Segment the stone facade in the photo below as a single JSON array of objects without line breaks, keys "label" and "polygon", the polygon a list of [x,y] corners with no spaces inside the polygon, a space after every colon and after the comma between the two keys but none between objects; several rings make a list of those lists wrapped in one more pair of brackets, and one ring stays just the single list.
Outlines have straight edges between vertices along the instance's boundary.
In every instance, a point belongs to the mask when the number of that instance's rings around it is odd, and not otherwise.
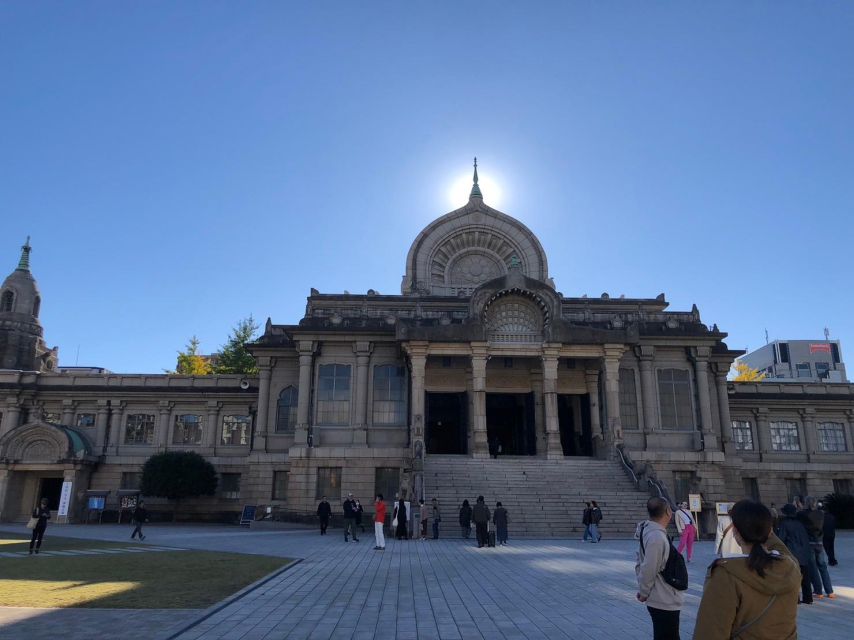
[{"label": "stone facade", "polygon": [[[732,384],[726,380],[732,362],[741,352],[728,349],[723,332],[701,321],[699,310],[671,311],[663,294],[651,298],[569,297],[560,293],[549,275],[547,257],[535,235],[520,222],[485,205],[476,184],[467,205],[434,221],[415,239],[408,253],[401,294],[325,294],[312,289],[303,318],[296,324],[266,324],[264,334],[250,346],[259,367],[258,377],[54,373],[40,366],[9,366],[0,376],[0,520],[21,519],[56,477],[74,480],[73,518],[85,517],[86,490],[111,491],[107,507],[117,504],[116,491],[134,488],[142,464],[153,452],[190,448],[210,459],[221,475],[219,494],[191,505],[200,515],[239,511],[243,504],[256,504],[297,515],[313,513],[321,492],[336,501],[350,490],[368,504],[375,491],[421,497],[431,454],[488,457],[490,453],[558,460],[579,455],[613,461],[615,474],[622,474],[616,450],[623,450],[648,476],[656,476],[677,498],[699,490],[708,502],[735,499],[749,492],[780,504],[795,490],[818,494],[846,488],[854,477],[852,417],[854,413],[854,386],[843,384]],[[4,325],[6,345],[30,329]]]}]

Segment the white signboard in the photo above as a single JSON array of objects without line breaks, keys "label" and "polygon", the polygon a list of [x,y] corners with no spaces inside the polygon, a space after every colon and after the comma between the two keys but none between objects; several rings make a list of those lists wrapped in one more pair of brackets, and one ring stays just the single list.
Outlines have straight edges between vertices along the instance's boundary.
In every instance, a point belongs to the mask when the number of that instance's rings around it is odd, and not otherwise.
[{"label": "white signboard", "polygon": [[71,498],[72,488],[72,481],[64,481],[62,487],[57,515],[67,517]]},{"label": "white signboard", "polygon": [[689,507],[690,511],[695,512],[701,512],[701,496],[698,494],[689,494]]}]

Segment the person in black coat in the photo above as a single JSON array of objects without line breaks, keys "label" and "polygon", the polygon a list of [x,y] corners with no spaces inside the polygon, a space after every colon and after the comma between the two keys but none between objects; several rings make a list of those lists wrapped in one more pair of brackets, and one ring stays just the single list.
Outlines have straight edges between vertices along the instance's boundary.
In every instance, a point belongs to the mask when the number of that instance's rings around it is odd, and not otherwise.
[{"label": "person in black coat", "polygon": [[822,542],[828,558],[828,565],[833,566],[838,565],[835,555],[836,517],[830,512],[825,510],[821,502],[818,507],[824,511],[823,532]]},{"label": "person in black coat", "polygon": [[365,528],[363,524],[362,525],[363,508],[359,500],[357,498],[354,503],[355,505],[355,522],[356,526],[360,528],[362,533],[365,533]]},{"label": "person in black coat", "polygon": [[343,508],[345,523],[345,542],[349,542],[349,537],[351,533],[354,542],[358,542],[356,527],[356,519],[357,507],[356,502],[353,497],[352,493],[349,493],[347,498],[343,502]]},{"label": "person in black coat", "polygon": [[408,538],[408,529],[407,512],[405,500],[400,496],[394,510],[393,519],[397,519],[397,523],[395,531],[395,538],[399,540],[404,540]]},{"label": "person in black coat", "polygon": [[463,537],[467,539],[470,537],[471,528],[472,510],[468,500],[466,498],[463,502],[459,512],[459,523]]},{"label": "person in black coat", "polygon": [[47,523],[51,516],[48,506],[48,499],[42,498],[38,507],[32,511],[32,518],[37,519],[32,535],[29,547],[29,554],[33,554],[34,550],[37,555],[40,549],[45,531],[46,531]]},{"label": "person in black coat", "polygon": [[808,533],[804,524],[797,516],[797,508],[792,504],[785,504],[782,509],[783,516],[778,523],[778,536],[797,560],[800,567],[802,577],[801,581],[802,595],[801,602],[807,604],[813,604],[813,592],[809,565],[813,552]]},{"label": "person in black coat", "polygon": [[331,506],[326,496],[323,496],[321,501],[318,506],[317,513],[320,523],[320,531],[321,535],[326,535],[326,532],[331,514]]},{"label": "person in black coat", "polygon": [[144,502],[140,500],[137,504],[132,513],[131,521],[135,526],[131,535],[131,539],[134,539],[137,535],[141,541],[145,539],[145,536],[142,531],[143,524],[148,521],[149,518],[147,509],[144,508]]}]

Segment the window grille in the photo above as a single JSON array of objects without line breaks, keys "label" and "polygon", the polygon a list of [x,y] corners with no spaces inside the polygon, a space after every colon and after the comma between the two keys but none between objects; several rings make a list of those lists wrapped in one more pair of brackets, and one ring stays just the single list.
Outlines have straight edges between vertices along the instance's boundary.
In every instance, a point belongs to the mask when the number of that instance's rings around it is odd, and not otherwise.
[{"label": "window grille", "polygon": [[155,424],[155,416],[148,414],[129,414],[126,419],[125,439],[124,444],[145,444],[149,445],[154,444]]},{"label": "window grille", "polygon": [[405,371],[402,366],[390,365],[374,367],[373,402],[373,416],[372,423],[376,425],[406,425],[406,388]]},{"label": "window grille", "polygon": [[777,451],[801,451],[798,429],[796,424],[792,422],[770,422],[770,430],[772,450]]},{"label": "window grille", "polygon": [[298,389],[294,386],[289,386],[282,390],[279,395],[277,407],[276,430],[277,433],[290,433],[294,431],[297,421],[298,399]]}]

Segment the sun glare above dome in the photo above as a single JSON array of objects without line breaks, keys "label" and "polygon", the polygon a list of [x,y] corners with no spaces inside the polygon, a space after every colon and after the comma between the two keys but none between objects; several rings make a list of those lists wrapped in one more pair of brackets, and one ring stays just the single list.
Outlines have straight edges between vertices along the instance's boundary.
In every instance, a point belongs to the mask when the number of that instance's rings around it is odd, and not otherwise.
[{"label": "sun glare above dome", "polygon": [[[448,200],[450,205],[455,209],[464,205],[468,202],[472,187],[472,174],[470,172],[460,176],[453,181],[448,193]],[[483,201],[490,206],[494,208],[499,208],[502,200],[502,191],[498,183],[491,178],[488,174],[479,174],[479,183],[480,189],[483,195]]]}]

